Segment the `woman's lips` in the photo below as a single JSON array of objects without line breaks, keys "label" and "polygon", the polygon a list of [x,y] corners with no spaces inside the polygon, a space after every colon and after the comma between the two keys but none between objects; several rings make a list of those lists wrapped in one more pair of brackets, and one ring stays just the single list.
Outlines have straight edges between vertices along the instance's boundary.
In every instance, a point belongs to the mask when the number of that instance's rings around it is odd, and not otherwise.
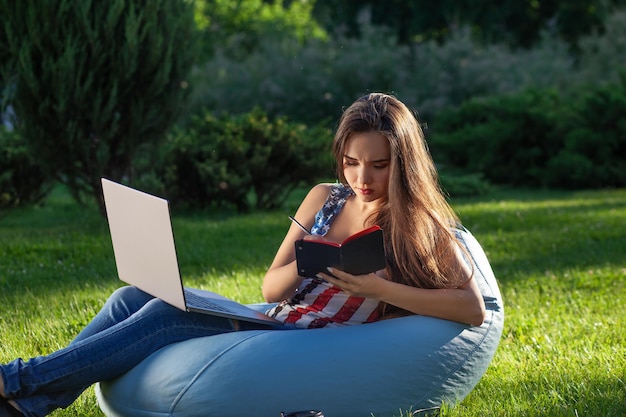
[{"label": "woman's lips", "polygon": [[369,189],[359,188],[357,188],[358,192],[363,195],[369,195],[373,193],[373,190]]}]

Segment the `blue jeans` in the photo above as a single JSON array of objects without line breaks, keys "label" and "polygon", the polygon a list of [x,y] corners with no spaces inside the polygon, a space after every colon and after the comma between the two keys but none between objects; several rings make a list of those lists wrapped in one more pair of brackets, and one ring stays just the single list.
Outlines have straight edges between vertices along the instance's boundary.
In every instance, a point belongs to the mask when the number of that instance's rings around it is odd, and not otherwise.
[{"label": "blue jeans", "polygon": [[[158,349],[169,344],[193,338],[235,331],[232,320],[214,316],[184,312],[133,287],[123,287],[114,292],[97,315],[68,346],[47,356],[33,358],[26,362],[19,358],[6,365],[0,365],[0,375],[3,379],[6,396],[14,400],[26,416],[33,417],[45,416],[55,409],[67,407],[88,387],[96,382],[113,379],[125,373]],[[266,327],[241,322],[237,329],[243,330]]]}]

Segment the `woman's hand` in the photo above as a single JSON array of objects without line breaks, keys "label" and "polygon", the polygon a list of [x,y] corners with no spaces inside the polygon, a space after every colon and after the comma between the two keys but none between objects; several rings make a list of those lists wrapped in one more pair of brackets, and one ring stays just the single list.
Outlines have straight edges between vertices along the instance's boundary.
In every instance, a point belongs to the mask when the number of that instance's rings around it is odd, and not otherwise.
[{"label": "woman's hand", "polygon": [[353,275],[335,268],[328,268],[329,273],[319,273],[318,277],[327,281],[332,284],[337,286],[352,296],[379,299],[384,285],[388,282],[385,278],[385,271],[383,270],[364,275]]}]

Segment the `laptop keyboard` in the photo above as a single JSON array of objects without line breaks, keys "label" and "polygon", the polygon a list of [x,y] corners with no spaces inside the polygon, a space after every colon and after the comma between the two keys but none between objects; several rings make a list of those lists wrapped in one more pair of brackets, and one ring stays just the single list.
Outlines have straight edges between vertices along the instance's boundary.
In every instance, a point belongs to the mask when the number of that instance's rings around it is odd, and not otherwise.
[{"label": "laptop keyboard", "polygon": [[191,291],[185,290],[184,293],[187,304],[197,308],[207,309],[208,310],[220,311],[233,314],[235,312],[228,308],[218,304],[214,302]]}]

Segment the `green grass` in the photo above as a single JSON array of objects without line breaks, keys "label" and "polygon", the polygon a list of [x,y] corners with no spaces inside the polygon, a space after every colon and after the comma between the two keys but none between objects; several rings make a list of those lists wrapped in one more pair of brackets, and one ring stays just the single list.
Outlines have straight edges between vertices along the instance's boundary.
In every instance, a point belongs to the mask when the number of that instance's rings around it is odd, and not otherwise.
[{"label": "green grass", "polygon": [[[457,408],[444,410],[442,416],[626,416],[626,334],[624,328],[626,261],[626,190],[585,192],[499,191],[478,199],[459,199],[452,202],[464,222],[485,248],[500,284],[505,304],[505,326],[500,346],[488,371],[473,392]],[[14,211],[0,220],[0,362],[46,353],[63,346],[88,322],[111,291],[122,284],[117,280],[106,220],[92,207],[79,207],[61,190],[57,190],[45,205]],[[299,194],[281,211],[235,216],[222,213],[174,213],[174,225],[183,273],[193,285],[213,289],[246,303],[261,301],[260,288],[262,277],[289,224],[286,216],[294,211]],[[74,416],[102,416],[90,389],[69,409],[55,414]]]}]

